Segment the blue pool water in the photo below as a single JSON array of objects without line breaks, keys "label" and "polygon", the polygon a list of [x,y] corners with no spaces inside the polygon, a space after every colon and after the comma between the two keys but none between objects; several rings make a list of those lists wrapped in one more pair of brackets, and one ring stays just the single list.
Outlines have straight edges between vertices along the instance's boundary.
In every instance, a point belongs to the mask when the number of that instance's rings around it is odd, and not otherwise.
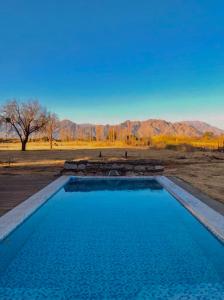
[{"label": "blue pool water", "polygon": [[224,246],[208,231],[176,200],[169,194],[154,180],[93,180],[81,179],[74,183],[69,183],[35,213],[0,244],[0,299],[134,299],[224,299]]}]

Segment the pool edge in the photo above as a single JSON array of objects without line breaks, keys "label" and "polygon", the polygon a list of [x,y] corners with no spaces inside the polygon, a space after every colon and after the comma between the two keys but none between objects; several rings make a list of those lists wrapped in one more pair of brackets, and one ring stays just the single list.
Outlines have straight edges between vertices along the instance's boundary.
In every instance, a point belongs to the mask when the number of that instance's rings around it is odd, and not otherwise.
[{"label": "pool edge", "polygon": [[203,202],[197,197],[192,194],[165,176],[155,176],[155,178],[173,197],[177,200],[197,219],[210,231],[222,242],[224,243],[224,216]]},{"label": "pool edge", "polygon": [[58,178],[49,184],[39,191],[28,198],[8,212],[0,217],[0,241],[4,240],[4,239],[20,225],[48,200],[56,193],[70,180],[71,176],[63,175]]}]

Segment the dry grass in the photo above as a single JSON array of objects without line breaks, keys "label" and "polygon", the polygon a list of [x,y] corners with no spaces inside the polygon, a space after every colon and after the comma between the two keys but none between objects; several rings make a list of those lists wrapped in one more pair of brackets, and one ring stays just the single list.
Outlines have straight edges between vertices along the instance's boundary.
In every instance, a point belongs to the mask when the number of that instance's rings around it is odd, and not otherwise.
[{"label": "dry grass", "polygon": [[[178,150],[178,145],[183,146],[183,145],[191,147],[195,147],[212,149],[216,149],[219,147],[224,146],[224,136],[216,137],[210,139],[204,138],[196,138],[178,137],[160,136],[156,136],[151,139],[152,145],[156,148],[167,148],[170,146],[176,147]],[[97,148],[123,148],[127,145],[123,142],[118,140],[113,142],[109,141],[91,141],[93,142],[85,141],[54,141],[53,146],[54,150],[70,150],[80,148],[96,149]],[[49,142],[40,141],[36,142],[32,141],[27,144],[27,150],[49,150],[50,147]],[[13,142],[4,143],[6,142],[0,142],[0,150],[20,150],[21,146],[22,145],[16,140]],[[132,141],[132,145],[136,147],[136,143],[141,143],[139,142]],[[145,145],[143,144],[138,144],[138,146]]]},{"label": "dry grass", "polygon": [[[74,141],[68,141],[66,142],[57,141],[53,142],[53,150],[73,150],[86,148],[86,149],[107,148],[122,148],[124,147],[124,143],[119,141],[117,141],[113,143],[108,141],[109,142],[102,141],[102,142]],[[27,150],[49,150],[50,146],[49,142],[31,142],[27,143]],[[16,142],[10,142],[6,143],[4,142],[0,142],[0,150],[9,150],[7,151],[15,150],[19,150],[21,149],[21,145],[19,142],[15,141]]]},{"label": "dry grass", "polygon": [[[23,179],[32,177],[33,187],[30,180],[30,195],[36,190],[40,178],[45,179],[46,183],[52,180],[62,169],[65,160],[78,159],[97,159],[100,151],[102,152],[104,158],[110,159],[123,157],[127,149],[129,158],[134,159],[138,158],[161,159],[165,167],[165,175],[170,175],[179,177],[213,198],[224,203],[224,154],[213,152],[183,152],[163,149],[159,150],[155,150],[143,148],[113,148],[89,149],[78,147],[70,149],[67,143],[67,150],[32,150],[24,152],[15,150],[0,150],[0,200],[2,200],[2,187],[4,177],[11,178],[11,183],[8,187],[9,191],[14,189],[19,180]],[[4,201],[9,201],[5,197]],[[6,195],[9,197],[10,193]],[[23,200],[21,195],[21,201]]]}]

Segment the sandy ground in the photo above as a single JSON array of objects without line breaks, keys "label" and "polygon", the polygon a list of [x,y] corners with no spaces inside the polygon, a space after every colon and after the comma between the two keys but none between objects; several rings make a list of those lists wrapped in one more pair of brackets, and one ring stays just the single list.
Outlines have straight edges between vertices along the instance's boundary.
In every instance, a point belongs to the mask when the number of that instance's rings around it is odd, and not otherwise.
[{"label": "sandy ground", "polygon": [[213,152],[180,152],[167,150],[135,149],[107,149],[85,149],[63,150],[31,150],[24,152],[13,150],[0,150],[0,215],[3,214],[56,178],[62,169],[65,160],[78,159],[97,159],[100,151],[103,153],[103,159],[109,159],[120,158],[124,156],[124,152],[127,150],[129,158],[133,159],[138,158],[160,159],[165,166],[165,170],[164,174],[170,176],[174,176],[181,179],[190,184],[199,191],[201,191],[214,199],[224,203],[224,154]]}]

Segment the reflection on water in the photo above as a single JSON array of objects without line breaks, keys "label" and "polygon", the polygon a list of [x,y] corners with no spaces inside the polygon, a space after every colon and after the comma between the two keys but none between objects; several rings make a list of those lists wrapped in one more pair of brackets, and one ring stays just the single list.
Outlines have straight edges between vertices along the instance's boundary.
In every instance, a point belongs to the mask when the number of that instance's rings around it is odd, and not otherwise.
[{"label": "reflection on water", "polygon": [[98,178],[93,179],[83,178],[76,178],[75,180],[71,180],[68,184],[66,184],[64,188],[65,192],[80,192],[103,191],[109,191],[128,190],[132,191],[133,190],[137,190],[148,189],[152,191],[155,190],[161,190],[164,188],[154,179],[112,179],[112,180],[108,178],[102,179],[103,178],[97,179]]}]

